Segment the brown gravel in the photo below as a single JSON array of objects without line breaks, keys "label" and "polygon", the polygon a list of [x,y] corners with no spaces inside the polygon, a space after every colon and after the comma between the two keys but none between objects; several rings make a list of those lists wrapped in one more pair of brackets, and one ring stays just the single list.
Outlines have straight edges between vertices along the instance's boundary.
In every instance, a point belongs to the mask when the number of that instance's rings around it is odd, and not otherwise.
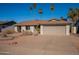
[{"label": "brown gravel", "polygon": [[[13,54],[14,55],[18,54],[25,55],[56,55],[54,54],[59,55],[73,55],[71,54],[76,55],[77,54],[78,56],[79,52],[79,44],[78,46],[79,42],[79,37],[71,35],[72,36],[43,36],[45,35],[41,36],[43,35],[33,36],[34,35],[30,36],[21,36],[17,37],[13,40],[9,41],[0,41],[1,42],[2,42],[0,45],[1,50],[0,51],[1,52],[10,52],[7,54]],[[3,43],[6,42],[5,44]]]}]

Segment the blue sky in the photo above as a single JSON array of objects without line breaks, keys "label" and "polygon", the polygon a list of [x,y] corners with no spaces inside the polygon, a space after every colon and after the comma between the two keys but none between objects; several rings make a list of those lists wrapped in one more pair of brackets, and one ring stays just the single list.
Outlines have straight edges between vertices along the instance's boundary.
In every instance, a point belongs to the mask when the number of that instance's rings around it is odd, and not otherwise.
[{"label": "blue sky", "polygon": [[[43,4],[39,4],[38,2],[37,7],[35,10],[31,11],[30,12],[29,7],[33,4],[29,3],[13,3],[15,4],[10,3],[2,4],[0,2],[0,20],[14,20],[18,22],[32,20],[48,20],[53,18],[57,18],[58,19],[62,16],[65,18],[67,18],[67,15],[69,8],[79,8],[79,4],[77,3],[54,3],[54,8],[55,6],[54,11],[50,11],[50,3]],[[38,9],[41,8],[43,9],[43,14],[42,15],[38,14]]]}]

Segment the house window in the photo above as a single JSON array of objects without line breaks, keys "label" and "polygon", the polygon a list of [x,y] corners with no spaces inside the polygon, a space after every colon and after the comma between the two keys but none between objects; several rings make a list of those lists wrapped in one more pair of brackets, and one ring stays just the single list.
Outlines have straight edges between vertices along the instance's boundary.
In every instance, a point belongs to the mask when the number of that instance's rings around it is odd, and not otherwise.
[{"label": "house window", "polygon": [[26,26],[26,30],[30,30],[30,26]]}]

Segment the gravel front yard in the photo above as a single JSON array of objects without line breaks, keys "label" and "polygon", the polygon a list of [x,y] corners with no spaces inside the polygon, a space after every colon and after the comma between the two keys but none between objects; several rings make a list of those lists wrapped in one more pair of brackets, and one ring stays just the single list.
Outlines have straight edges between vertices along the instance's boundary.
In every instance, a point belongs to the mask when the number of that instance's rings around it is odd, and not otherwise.
[{"label": "gravel front yard", "polygon": [[[79,44],[78,46],[79,42],[79,37],[73,36],[43,36],[39,35],[37,36],[23,36],[17,37],[13,40],[10,42],[14,41],[12,42],[17,42],[17,44],[5,44],[1,45],[3,44],[0,45],[1,51],[0,49],[1,54],[3,52],[9,52],[6,54],[15,54],[13,55],[18,54],[25,55],[23,54],[30,55],[62,55],[60,54],[65,55],[69,55],[73,54],[74,55],[79,54]],[[0,42],[4,42],[5,41],[0,41]],[[11,41],[7,41],[5,42],[9,42]]]}]

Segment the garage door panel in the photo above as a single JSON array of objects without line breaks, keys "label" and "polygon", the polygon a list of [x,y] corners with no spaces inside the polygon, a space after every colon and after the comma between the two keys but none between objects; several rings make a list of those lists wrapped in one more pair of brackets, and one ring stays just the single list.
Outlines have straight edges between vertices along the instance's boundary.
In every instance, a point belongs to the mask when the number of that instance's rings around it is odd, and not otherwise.
[{"label": "garage door panel", "polygon": [[44,26],[43,29],[43,34],[54,35],[65,35],[65,26]]}]

